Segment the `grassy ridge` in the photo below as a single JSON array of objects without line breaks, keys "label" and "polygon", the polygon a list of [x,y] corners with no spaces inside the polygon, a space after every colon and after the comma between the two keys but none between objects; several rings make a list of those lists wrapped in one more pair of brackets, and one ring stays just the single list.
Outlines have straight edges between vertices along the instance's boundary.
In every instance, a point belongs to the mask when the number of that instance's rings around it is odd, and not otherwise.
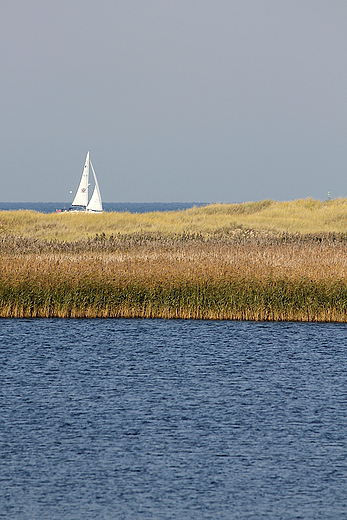
[{"label": "grassy ridge", "polygon": [[311,199],[288,202],[279,202],[268,200],[258,202],[239,204],[214,204],[182,211],[155,212],[143,214],[120,213],[84,214],[69,213],[43,214],[32,211],[0,211],[0,236],[14,235],[39,239],[47,241],[54,240],[70,242],[93,237],[97,234],[105,233],[106,239],[115,234],[156,233],[163,235],[184,234],[182,233],[209,235],[216,233],[222,234],[240,228],[254,229],[276,233],[286,232],[293,233],[347,232],[347,199],[321,202]]},{"label": "grassy ridge", "polygon": [[[117,243],[103,240],[81,244],[68,252],[50,251],[50,244],[46,244],[47,251],[31,252],[30,247],[36,247],[37,242],[19,242],[10,251],[2,248],[2,261],[0,267],[0,317],[144,317],[318,321],[347,321],[347,241],[326,236],[317,240],[312,236],[303,241],[297,236],[288,236],[286,241],[273,240],[255,235],[247,235],[241,241],[236,238],[202,240],[200,236],[171,239],[149,236],[137,240],[134,236]],[[95,244],[106,249],[93,250]]]}]

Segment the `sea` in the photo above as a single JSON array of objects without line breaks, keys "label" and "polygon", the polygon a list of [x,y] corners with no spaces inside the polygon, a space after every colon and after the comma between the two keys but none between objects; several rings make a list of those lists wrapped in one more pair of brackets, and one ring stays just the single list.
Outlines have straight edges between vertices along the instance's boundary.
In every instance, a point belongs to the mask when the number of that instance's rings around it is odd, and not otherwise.
[{"label": "sea", "polygon": [[0,319],[0,518],[19,520],[86,520],[102,519],[147,520],[252,519],[256,520],[347,519],[347,326],[342,324],[136,319]]},{"label": "sea", "polygon": [[[118,212],[143,213],[158,211],[175,211],[188,209],[197,205],[197,207],[206,205],[206,203],[200,202],[189,202],[183,203],[179,202],[163,203],[159,202],[151,203],[141,202],[143,203],[131,203],[103,202],[103,210],[109,212],[114,211]],[[32,210],[44,213],[54,213],[58,210],[67,210],[71,206],[67,203],[61,202],[0,202],[0,211],[19,210]]]}]

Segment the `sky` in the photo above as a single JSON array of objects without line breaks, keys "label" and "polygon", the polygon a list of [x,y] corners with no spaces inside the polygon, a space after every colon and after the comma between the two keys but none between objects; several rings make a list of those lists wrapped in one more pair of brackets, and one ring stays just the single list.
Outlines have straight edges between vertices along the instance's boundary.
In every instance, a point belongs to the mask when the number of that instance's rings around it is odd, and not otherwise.
[{"label": "sky", "polygon": [[77,188],[88,149],[97,175],[103,200],[107,202],[240,202],[266,199],[287,200],[310,197],[325,200],[329,189],[333,198],[347,197],[347,2],[343,0],[80,0],[0,0],[0,202],[70,202]]}]

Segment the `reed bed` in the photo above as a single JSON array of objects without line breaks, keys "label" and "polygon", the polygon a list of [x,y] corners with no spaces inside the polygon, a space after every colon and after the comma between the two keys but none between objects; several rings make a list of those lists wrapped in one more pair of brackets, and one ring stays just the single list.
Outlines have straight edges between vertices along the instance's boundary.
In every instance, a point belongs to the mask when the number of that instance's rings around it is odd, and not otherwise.
[{"label": "reed bed", "polygon": [[0,243],[1,260],[0,269],[0,317],[120,317],[261,320],[347,322],[347,243],[345,234],[302,235],[285,233],[272,235],[253,230],[239,230],[238,233],[208,236],[183,234],[173,236],[150,234],[117,235],[109,238],[101,234],[92,239],[71,243],[47,242],[19,237],[4,237]]},{"label": "reed bed", "polygon": [[347,322],[347,199],[321,202],[307,199],[292,202],[265,201],[240,204],[213,204],[178,212],[137,214],[123,213],[106,213],[99,215],[62,213],[46,215],[31,211],[0,212],[0,317],[138,317],[319,321]]}]

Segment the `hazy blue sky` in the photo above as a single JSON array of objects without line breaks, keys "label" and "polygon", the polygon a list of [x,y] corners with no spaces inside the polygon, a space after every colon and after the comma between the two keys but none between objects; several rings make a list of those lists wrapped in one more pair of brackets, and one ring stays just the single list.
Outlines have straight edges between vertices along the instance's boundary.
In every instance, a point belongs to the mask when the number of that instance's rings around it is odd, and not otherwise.
[{"label": "hazy blue sky", "polygon": [[236,202],[268,198],[287,200],[309,197],[325,199],[329,188],[333,197],[347,196],[347,2],[342,0],[64,0],[0,0],[0,143],[1,201],[70,201],[72,197],[69,192],[77,188],[86,153],[90,151],[104,200],[115,202],[225,201]]}]

